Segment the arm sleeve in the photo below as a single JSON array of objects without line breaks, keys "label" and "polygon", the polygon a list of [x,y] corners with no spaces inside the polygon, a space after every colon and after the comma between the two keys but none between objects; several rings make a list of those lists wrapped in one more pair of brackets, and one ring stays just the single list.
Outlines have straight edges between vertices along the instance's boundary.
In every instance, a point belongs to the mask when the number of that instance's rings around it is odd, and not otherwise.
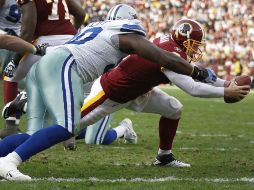
[{"label": "arm sleeve", "polygon": [[217,87],[213,86],[203,83],[194,81],[191,77],[184,75],[178,74],[172,71],[165,69],[164,68],[163,72],[170,81],[184,91],[192,96],[204,98],[213,98],[224,97],[224,87]]},{"label": "arm sleeve", "polygon": [[218,78],[217,78],[215,82],[214,84],[213,82],[213,86],[220,87],[224,87],[225,80]]}]

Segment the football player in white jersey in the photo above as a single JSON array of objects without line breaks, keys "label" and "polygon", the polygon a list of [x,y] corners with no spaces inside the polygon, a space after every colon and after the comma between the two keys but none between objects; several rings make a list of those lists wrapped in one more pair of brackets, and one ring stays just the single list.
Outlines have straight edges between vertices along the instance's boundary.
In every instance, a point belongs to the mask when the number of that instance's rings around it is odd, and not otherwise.
[{"label": "football player in white jersey", "polygon": [[[42,122],[46,109],[53,118],[54,123],[46,128],[41,129],[35,133],[19,146],[11,153],[4,157],[0,158],[0,176],[8,180],[32,180],[29,176],[22,174],[17,168],[20,164],[36,154],[58,143],[68,139],[79,131],[80,115],[80,110],[83,100],[83,87],[85,83],[91,82],[101,75],[104,71],[117,65],[122,58],[129,54],[136,54],[144,58],[154,62],[177,73],[190,76],[194,79],[205,82],[210,82],[214,80],[214,75],[211,70],[207,69],[201,70],[196,67],[191,65],[185,60],[174,54],[162,50],[154,45],[145,38],[145,33],[143,28],[138,20],[118,20],[114,21],[108,21],[91,23],[66,44],[59,47],[49,52],[36,64],[31,68],[27,77],[28,94],[28,118],[30,106],[36,107],[37,111],[29,114],[37,113],[37,118],[33,121],[27,121],[27,124],[37,125]],[[29,96],[34,96],[33,102],[29,102],[31,100]]]},{"label": "football player in white jersey", "polygon": [[[132,126],[132,121],[128,118],[126,118],[120,122],[118,126],[111,129],[118,131],[118,136],[116,137],[112,137],[108,135],[106,139],[104,138],[109,127],[109,124],[112,119],[113,115],[114,114],[111,114],[103,118],[94,124],[85,128],[80,133],[76,138],[77,139],[84,139],[85,143],[88,144],[102,144],[106,145],[112,143],[117,138],[122,137],[127,141],[133,144],[137,144],[137,136]],[[135,9],[128,5],[124,4],[119,4],[117,5],[112,7],[109,11],[106,17],[106,20],[114,20],[133,19],[137,19],[137,13]],[[74,137],[64,143],[66,149],[72,150],[76,148],[75,143],[75,137]],[[89,95],[92,83],[90,83],[84,88],[87,88],[85,96]]]},{"label": "football player in white jersey", "polygon": [[[21,24],[21,12],[19,7],[16,3],[16,0],[0,0],[0,33],[3,34],[7,34],[15,36],[19,36],[20,32]],[[0,52],[0,62],[2,65],[2,70],[4,70],[4,69],[9,61],[10,61],[14,54],[14,52],[6,50],[7,49],[1,49]]]}]

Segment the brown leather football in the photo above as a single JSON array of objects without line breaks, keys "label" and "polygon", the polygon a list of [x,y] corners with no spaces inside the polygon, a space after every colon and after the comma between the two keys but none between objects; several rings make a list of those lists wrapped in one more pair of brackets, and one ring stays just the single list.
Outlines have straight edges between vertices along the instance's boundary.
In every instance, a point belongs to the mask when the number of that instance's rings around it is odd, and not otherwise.
[{"label": "brown leather football", "polygon": [[[237,76],[234,80],[235,84],[239,86],[247,85],[251,85],[251,78],[248,76],[244,75],[242,76]],[[224,101],[227,103],[233,103],[241,101],[242,99],[239,100],[234,98],[224,97]]]}]

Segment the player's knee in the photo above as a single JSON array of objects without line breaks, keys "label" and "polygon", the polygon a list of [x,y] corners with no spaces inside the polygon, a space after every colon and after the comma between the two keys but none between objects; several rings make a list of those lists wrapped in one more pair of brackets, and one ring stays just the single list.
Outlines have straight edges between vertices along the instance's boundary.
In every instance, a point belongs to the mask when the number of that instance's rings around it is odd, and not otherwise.
[{"label": "player's knee", "polygon": [[[183,106],[180,101],[179,101],[176,99],[172,100],[171,99],[171,103],[173,110],[171,112],[170,114],[169,112],[169,117],[167,118],[172,119],[179,119],[181,116],[183,110]],[[174,101],[173,105],[172,102],[172,101]]]}]

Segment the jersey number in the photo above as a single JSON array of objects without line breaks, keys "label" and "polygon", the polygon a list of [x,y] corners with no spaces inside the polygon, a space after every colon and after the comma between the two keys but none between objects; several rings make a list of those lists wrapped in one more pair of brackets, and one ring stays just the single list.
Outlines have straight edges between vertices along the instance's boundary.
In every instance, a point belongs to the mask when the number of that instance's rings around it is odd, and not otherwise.
[{"label": "jersey number", "polygon": [[70,18],[68,7],[65,0],[60,0],[61,1],[57,0],[46,0],[48,4],[49,3],[52,3],[52,6],[51,15],[48,16],[48,20],[59,20],[59,11],[58,7],[60,2],[61,3],[62,1],[62,3],[64,7],[65,15],[65,19],[67,20],[71,19]]},{"label": "jersey number", "polygon": [[68,42],[66,43],[69,44],[82,44],[86,43],[86,42],[94,39],[103,29],[100,27],[96,27],[88,29],[83,32],[79,33],[72,38],[74,39],[72,39]]},{"label": "jersey number", "polygon": [[18,5],[12,5],[11,7],[10,5],[9,13],[7,17],[6,16],[6,20],[10,21],[11,22],[16,23],[20,20],[21,16],[21,10],[20,10]]}]

